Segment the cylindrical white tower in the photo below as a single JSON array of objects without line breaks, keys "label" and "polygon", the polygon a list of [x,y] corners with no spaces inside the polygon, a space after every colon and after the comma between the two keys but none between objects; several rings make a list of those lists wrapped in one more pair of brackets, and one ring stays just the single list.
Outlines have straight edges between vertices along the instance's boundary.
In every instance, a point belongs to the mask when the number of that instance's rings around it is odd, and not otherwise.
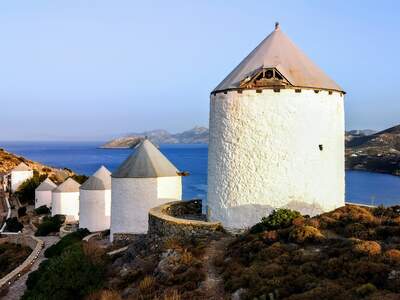
[{"label": "cylindrical white tower", "polygon": [[44,205],[50,208],[52,203],[52,192],[57,186],[55,183],[48,178],[46,178],[35,190],[35,208],[37,208]]},{"label": "cylindrical white tower", "polygon": [[103,165],[86,181],[80,186],[79,213],[79,228],[86,228],[90,231],[93,232],[106,230],[110,228],[111,193],[111,173]]},{"label": "cylindrical white tower", "polygon": [[254,225],[274,209],[283,207],[297,210],[304,214],[312,215],[331,210],[344,205],[344,127],[343,90],[306,57],[278,27],[232,71],[211,94],[210,105],[210,132],[208,170],[208,214],[210,219],[221,221],[226,228],[243,228]]},{"label": "cylindrical white tower", "polygon": [[76,181],[71,178],[69,178],[52,191],[52,216],[59,214],[67,216],[66,217],[67,222],[74,222],[79,220],[79,185]]},{"label": "cylindrical white tower", "polygon": [[175,166],[148,140],[144,140],[135,150],[135,151],[112,175],[112,193],[110,238],[112,242],[115,233],[146,233],[148,228],[148,214],[150,209],[161,204],[172,201],[181,200],[182,194],[182,184],[181,179]]}]

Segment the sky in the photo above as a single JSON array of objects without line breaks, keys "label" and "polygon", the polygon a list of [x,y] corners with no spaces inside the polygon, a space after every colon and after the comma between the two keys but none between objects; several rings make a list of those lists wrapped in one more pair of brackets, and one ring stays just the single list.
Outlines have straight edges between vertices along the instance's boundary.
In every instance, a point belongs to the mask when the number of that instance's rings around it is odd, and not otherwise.
[{"label": "sky", "polygon": [[33,1],[9,0],[0,2],[0,140],[103,140],[127,133],[162,128],[176,133],[197,126],[208,126],[209,93],[253,48],[273,30],[275,21],[279,21],[284,32],[318,65],[346,91],[345,104],[347,129],[383,129],[400,123],[400,100],[399,96],[400,78],[397,73],[400,68],[400,1],[325,1],[307,0],[280,1],[192,0],[170,1],[96,0]]}]

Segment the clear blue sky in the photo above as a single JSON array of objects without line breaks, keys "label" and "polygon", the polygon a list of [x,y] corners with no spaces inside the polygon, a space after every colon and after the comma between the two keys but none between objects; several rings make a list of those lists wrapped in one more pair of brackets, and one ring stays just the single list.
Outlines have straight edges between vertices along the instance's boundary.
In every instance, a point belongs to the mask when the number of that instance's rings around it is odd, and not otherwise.
[{"label": "clear blue sky", "polygon": [[175,132],[191,128],[195,125],[208,125],[209,93],[261,40],[273,30],[274,22],[279,20],[282,29],[322,68],[348,92],[345,101],[347,129],[363,128],[382,129],[400,122],[399,73],[400,67],[400,1],[241,1],[204,0],[200,1],[113,1],[88,0],[36,1],[9,0],[0,2],[0,140],[89,139],[103,139],[128,132],[162,128]]}]

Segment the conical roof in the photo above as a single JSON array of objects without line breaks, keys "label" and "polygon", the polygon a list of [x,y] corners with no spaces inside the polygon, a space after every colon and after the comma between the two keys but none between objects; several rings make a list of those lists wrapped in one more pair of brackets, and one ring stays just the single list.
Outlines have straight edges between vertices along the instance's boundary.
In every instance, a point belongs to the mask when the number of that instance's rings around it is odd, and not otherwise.
[{"label": "conical roof", "polygon": [[276,68],[288,81],[292,86],[296,87],[324,89],[339,91],[343,91],[341,87],[339,86],[331,79],[316,65],[282,32],[277,24],[275,30],[262,41],[235,69],[215,88],[213,92],[239,88],[241,81],[258,70],[265,68]]},{"label": "conical roof", "polygon": [[22,162],[13,169],[11,170],[14,171],[32,171],[32,170],[29,166]]},{"label": "conical roof", "polygon": [[148,140],[146,138],[140,145],[135,148],[135,152],[125,160],[122,164],[112,175],[112,177],[119,178],[145,178],[160,177],[177,176],[178,171],[174,165]]},{"label": "conical roof", "polygon": [[73,179],[71,178],[69,178],[61,184],[56,188],[52,191],[55,193],[70,192],[79,192],[79,190],[80,184]]},{"label": "conical roof", "polygon": [[46,178],[36,189],[36,191],[50,191],[54,190],[57,186],[53,181],[48,178]]},{"label": "conical roof", "polygon": [[102,166],[80,186],[80,189],[85,190],[110,190],[111,188],[111,173],[106,167]]}]

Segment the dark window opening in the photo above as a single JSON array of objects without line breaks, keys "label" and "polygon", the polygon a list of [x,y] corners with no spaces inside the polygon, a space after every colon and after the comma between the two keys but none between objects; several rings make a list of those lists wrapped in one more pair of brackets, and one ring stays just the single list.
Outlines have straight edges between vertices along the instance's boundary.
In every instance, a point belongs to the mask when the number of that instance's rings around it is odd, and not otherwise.
[{"label": "dark window opening", "polygon": [[280,89],[273,89],[275,93],[276,92],[280,92]]},{"label": "dark window opening", "polygon": [[321,144],[319,144],[319,150],[322,151],[323,149],[323,145]]},{"label": "dark window opening", "polygon": [[314,90],[315,93],[319,93],[319,90]]},{"label": "dark window opening", "polygon": [[332,95],[333,92],[331,91],[329,91],[329,95]]},{"label": "dark window opening", "polygon": [[261,89],[257,89],[256,92],[257,93],[262,93],[262,90]]},{"label": "dark window opening", "polygon": [[271,79],[273,76],[273,70],[266,70],[265,75],[265,76],[267,79]]},{"label": "dark window opening", "polygon": [[295,89],[296,94],[297,93],[301,93],[301,89]]}]

